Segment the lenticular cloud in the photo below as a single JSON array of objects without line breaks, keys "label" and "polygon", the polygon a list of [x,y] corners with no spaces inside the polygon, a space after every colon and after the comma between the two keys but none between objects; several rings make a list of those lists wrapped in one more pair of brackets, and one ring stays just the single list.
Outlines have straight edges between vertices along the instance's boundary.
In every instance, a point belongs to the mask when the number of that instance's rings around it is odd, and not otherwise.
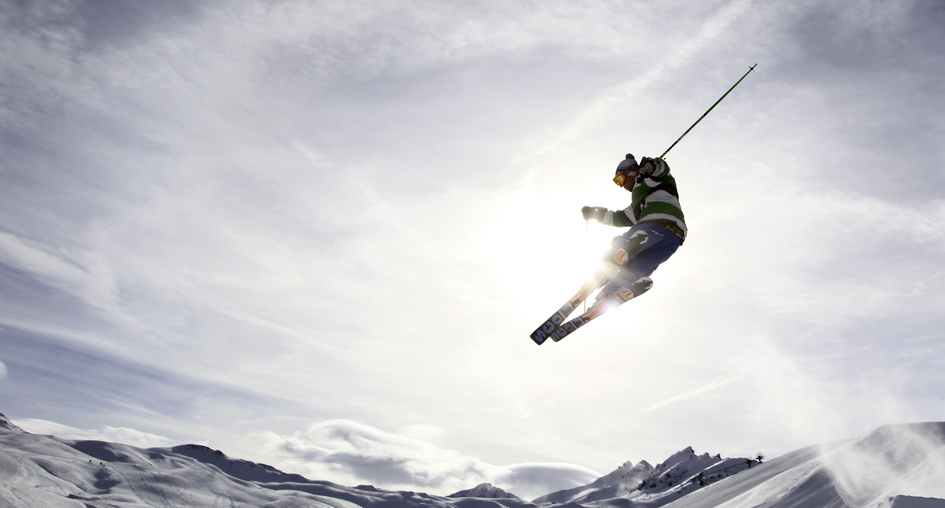
[{"label": "lenticular cloud", "polygon": [[350,420],[332,420],[311,425],[304,431],[287,436],[270,433],[263,436],[272,452],[289,457],[298,464],[298,470],[310,477],[325,478],[341,483],[361,483],[367,481],[378,487],[393,489],[423,487],[427,492],[448,494],[481,483],[491,483],[525,496],[541,494],[556,486],[565,485],[578,486],[598,477],[593,471],[571,465],[557,464],[524,464],[496,466],[451,450],[444,449],[422,440],[402,434],[391,433]]}]

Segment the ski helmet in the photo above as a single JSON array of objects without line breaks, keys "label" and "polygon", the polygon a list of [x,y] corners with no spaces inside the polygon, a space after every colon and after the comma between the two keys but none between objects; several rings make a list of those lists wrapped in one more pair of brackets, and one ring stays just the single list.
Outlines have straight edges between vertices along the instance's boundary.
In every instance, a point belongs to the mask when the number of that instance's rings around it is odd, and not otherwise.
[{"label": "ski helmet", "polygon": [[622,187],[628,178],[634,178],[639,168],[639,166],[634,156],[628,153],[625,159],[618,164],[613,181],[618,185]]}]

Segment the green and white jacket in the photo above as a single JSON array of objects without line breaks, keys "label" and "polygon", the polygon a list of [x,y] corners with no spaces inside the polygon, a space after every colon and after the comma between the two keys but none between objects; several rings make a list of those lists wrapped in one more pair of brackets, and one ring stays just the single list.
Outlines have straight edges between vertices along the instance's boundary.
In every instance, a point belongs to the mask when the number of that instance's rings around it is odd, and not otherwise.
[{"label": "green and white jacket", "polygon": [[679,195],[674,177],[670,173],[670,168],[663,159],[653,159],[654,169],[650,175],[637,179],[632,191],[632,201],[630,206],[621,211],[610,211],[606,212],[601,223],[617,227],[629,227],[639,223],[652,223],[666,227],[674,231],[684,240],[687,234],[687,228],[679,200]]}]

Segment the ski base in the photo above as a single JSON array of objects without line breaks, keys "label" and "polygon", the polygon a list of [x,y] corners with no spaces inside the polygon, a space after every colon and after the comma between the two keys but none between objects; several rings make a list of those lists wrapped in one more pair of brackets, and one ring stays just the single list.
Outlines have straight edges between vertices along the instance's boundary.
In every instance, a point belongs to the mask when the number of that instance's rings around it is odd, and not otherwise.
[{"label": "ski base", "polygon": [[[644,277],[637,281],[628,288],[624,288],[610,296],[598,300],[588,311],[577,317],[568,321],[564,321],[567,315],[560,318],[560,323],[550,329],[545,328],[547,324],[560,316],[562,312],[570,305],[571,300],[537,330],[532,334],[532,338],[539,346],[550,337],[554,342],[558,342],[596,318],[628,301],[641,295],[652,287],[652,279]],[[569,315],[572,310],[567,310]],[[539,334],[537,339],[535,334]]]},{"label": "ski base", "polygon": [[601,269],[590,279],[584,284],[580,290],[530,335],[530,338],[539,345],[543,344],[559,326],[563,324],[567,318],[591,293],[607,284],[610,280],[612,275],[616,272],[617,266]]}]

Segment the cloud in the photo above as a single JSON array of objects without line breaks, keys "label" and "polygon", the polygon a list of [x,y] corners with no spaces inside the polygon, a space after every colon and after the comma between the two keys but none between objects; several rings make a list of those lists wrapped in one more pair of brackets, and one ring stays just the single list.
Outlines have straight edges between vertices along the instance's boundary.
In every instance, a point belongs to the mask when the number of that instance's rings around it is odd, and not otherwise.
[{"label": "cloud", "polygon": [[106,426],[99,430],[80,429],[41,419],[19,419],[14,422],[20,427],[28,432],[35,434],[53,435],[59,438],[75,440],[94,440],[114,442],[142,448],[159,447],[166,447],[172,444],[170,439],[154,434],[125,427],[116,427]]},{"label": "cloud", "polygon": [[60,249],[54,249],[31,240],[0,231],[0,262],[34,275],[45,283],[68,293],[94,307],[101,309],[116,322],[132,323],[120,310],[118,302],[116,285],[107,264],[94,261],[94,256],[82,261],[82,255],[71,254]]},{"label": "cloud", "polygon": [[8,373],[7,368],[4,362],[0,360],[0,380],[6,380],[8,376]]},{"label": "cloud", "polygon": [[911,295],[918,296],[940,292],[945,286],[945,271],[940,271],[934,273],[927,277],[916,282],[915,287]]},{"label": "cloud", "polygon": [[703,23],[700,30],[691,38],[680,44],[672,46],[670,53],[660,58],[638,75],[605,91],[584,108],[554,140],[538,151],[549,150],[584,131],[588,126],[598,121],[616,105],[633,99],[639,94],[661,80],[669,72],[679,68],[699,52],[710,47],[713,40],[720,36],[741,15],[751,6],[753,0],[735,0],[720,8]]},{"label": "cloud", "polygon": [[585,468],[567,464],[536,463],[496,466],[451,450],[446,450],[413,436],[433,437],[442,436],[442,431],[430,426],[410,427],[399,433],[388,432],[351,420],[331,420],[311,425],[307,430],[288,436],[270,432],[260,435],[270,454],[280,457],[294,469],[313,479],[327,479],[343,485],[367,481],[380,488],[418,490],[438,494],[448,494],[488,482],[528,499],[561,489],[587,484],[601,475]]}]

